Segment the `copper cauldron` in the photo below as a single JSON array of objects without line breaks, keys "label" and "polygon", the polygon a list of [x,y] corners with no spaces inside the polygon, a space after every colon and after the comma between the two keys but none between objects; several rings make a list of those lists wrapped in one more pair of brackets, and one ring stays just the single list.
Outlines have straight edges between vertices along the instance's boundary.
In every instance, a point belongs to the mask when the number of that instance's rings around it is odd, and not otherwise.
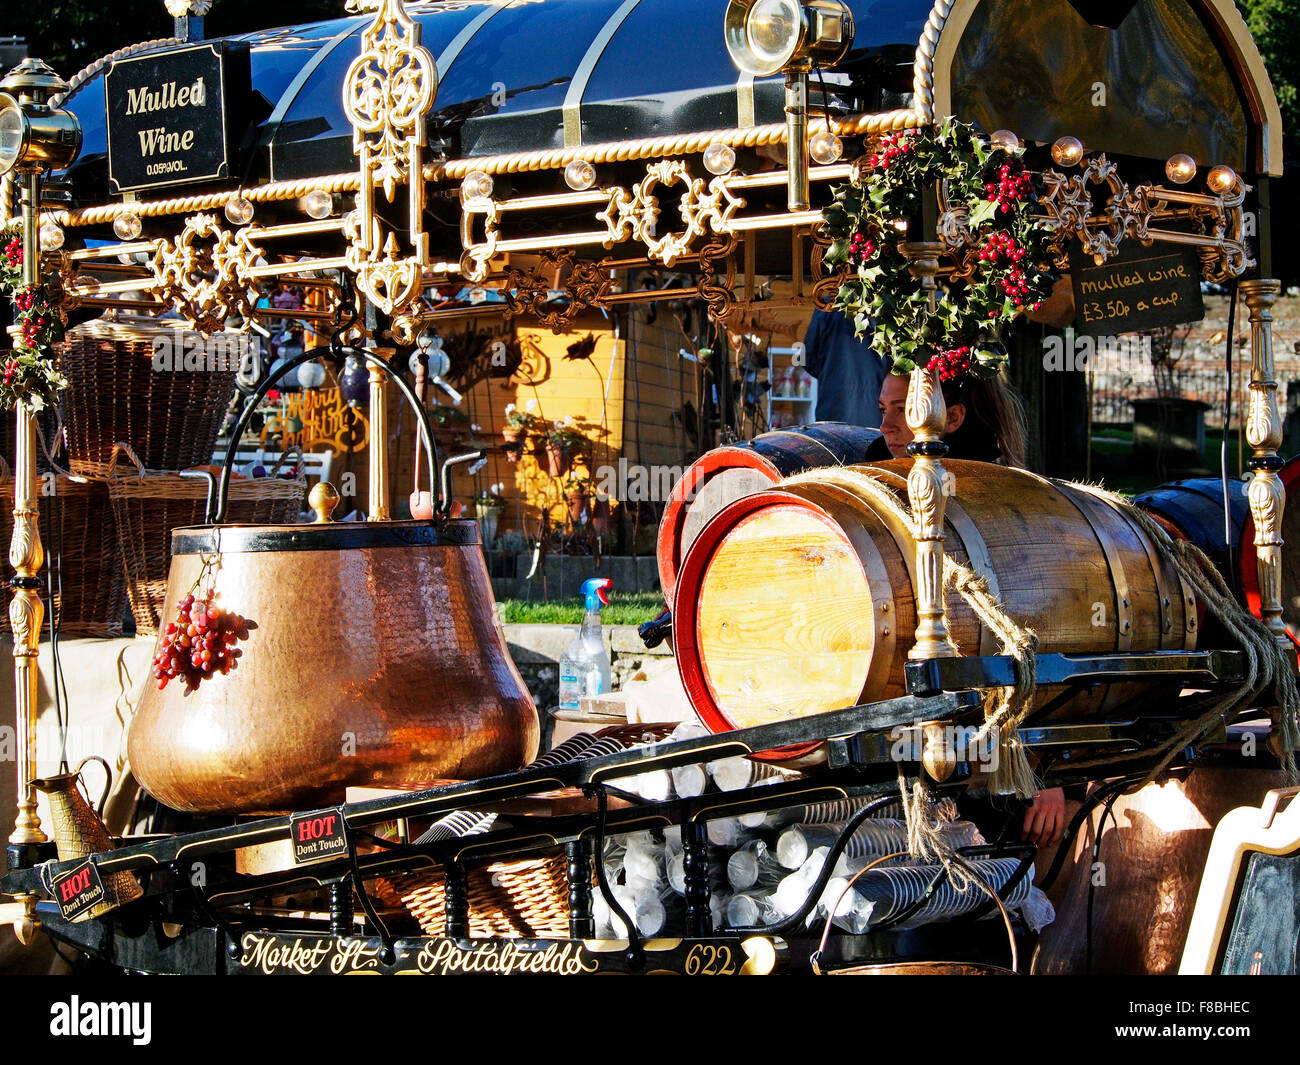
[{"label": "copper cauldron", "polygon": [[169,610],[192,589],[208,556],[220,556],[212,581],[223,609],[241,614],[251,623],[235,670],[206,678],[190,692],[179,678],[160,691],[151,682],[129,730],[128,752],[137,779],[150,794],[169,807],[189,811],[266,813],[340,802],[348,785],[398,786],[477,777],[520,768],[535,757],[540,739],[536,708],[506,649],[475,522],[469,520],[322,522],[313,525],[245,526],[215,524],[174,530],[167,596]]}]

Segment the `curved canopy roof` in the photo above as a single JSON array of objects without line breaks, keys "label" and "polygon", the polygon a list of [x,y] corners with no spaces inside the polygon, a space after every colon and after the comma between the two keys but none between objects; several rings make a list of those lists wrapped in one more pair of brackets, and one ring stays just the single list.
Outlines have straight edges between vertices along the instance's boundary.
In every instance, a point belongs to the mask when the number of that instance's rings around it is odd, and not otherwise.
[{"label": "curved canopy roof", "polygon": [[[781,122],[781,79],[739,76],[724,47],[722,0],[456,0],[407,4],[422,28],[422,44],[436,58],[440,82],[430,122],[430,144],[455,159]],[[955,113],[991,129],[1004,126],[1046,141],[1069,131],[1112,153],[1162,159],[1180,149],[1251,172],[1281,172],[1276,102],[1257,53],[1229,0],[1141,0],[1116,31],[1092,27],[1069,0],[952,0],[947,26],[936,47],[934,79],[936,114]],[[258,118],[241,180],[245,185],[350,171],[356,167],[341,92],[345,71],[358,53],[369,15],[230,37],[248,45]],[[866,113],[910,106],[915,51],[932,12],[932,0],[850,0],[856,26],[853,49],[824,83],[839,109]],[[103,73],[83,83],[66,102],[83,123],[84,150],[73,171],[79,202],[107,200]],[[1107,86],[1105,106],[1093,103],[1098,82]]]}]

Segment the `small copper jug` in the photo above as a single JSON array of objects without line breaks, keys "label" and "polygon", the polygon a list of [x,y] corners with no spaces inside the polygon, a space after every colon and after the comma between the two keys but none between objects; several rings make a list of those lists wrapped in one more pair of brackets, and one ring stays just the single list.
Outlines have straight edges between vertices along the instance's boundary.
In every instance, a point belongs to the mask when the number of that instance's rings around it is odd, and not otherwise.
[{"label": "small copper jug", "polygon": [[[54,834],[59,860],[63,862],[113,850],[115,845],[102,819],[103,809],[111,788],[112,774],[107,762],[97,755],[91,755],[81,761],[73,772],[32,780],[32,785],[46,795],[54,828]],[[81,921],[97,917],[141,896],[142,890],[130,872],[117,872],[104,876],[105,899],[75,919]],[[105,768],[106,780],[97,811],[77,787],[83,766],[94,759]]]}]

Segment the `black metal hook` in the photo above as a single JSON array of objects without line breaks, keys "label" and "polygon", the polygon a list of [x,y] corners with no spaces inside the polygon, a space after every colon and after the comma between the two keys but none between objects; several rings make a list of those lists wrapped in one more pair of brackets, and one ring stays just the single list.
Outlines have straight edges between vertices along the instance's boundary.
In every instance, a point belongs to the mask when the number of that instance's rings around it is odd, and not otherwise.
[{"label": "black metal hook", "polygon": [[[234,454],[238,443],[260,403],[280,377],[317,357],[317,350],[311,350],[285,361],[262,384],[249,400],[230,436],[217,495],[215,511],[210,507],[204,518],[207,524],[221,524],[225,519]],[[379,368],[391,378],[415,411],[427,450],[428,474],[431,491],[436,493],[435,514],[442,514],[445,503],[437,486],[437,451],[427,411],[418,400],[411,387],[389,364],[367,349],[354,349],[354,353],[368,363]],[[381,442],[374,442],[374,446],[384,446]]]}]

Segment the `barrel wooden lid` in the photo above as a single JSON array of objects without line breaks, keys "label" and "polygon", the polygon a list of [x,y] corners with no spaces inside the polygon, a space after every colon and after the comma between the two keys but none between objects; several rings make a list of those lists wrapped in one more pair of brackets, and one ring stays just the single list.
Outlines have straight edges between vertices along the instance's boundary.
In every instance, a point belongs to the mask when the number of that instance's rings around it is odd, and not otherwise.
[{"label": "barrel wooden lid", "polygon": [[834,519],[817,505],[778,491],[752,495],[731,505],[703,530],[683,567],[682,586],[699,590],[690,603],[682,596],[676,618],[686,641],[678,644],[683,678],[697,711],[715,731],[801,717],[853,705],[863,691],[872,662],[874,635],[870,623],[872,599],[865,571],[852,543]]}]

